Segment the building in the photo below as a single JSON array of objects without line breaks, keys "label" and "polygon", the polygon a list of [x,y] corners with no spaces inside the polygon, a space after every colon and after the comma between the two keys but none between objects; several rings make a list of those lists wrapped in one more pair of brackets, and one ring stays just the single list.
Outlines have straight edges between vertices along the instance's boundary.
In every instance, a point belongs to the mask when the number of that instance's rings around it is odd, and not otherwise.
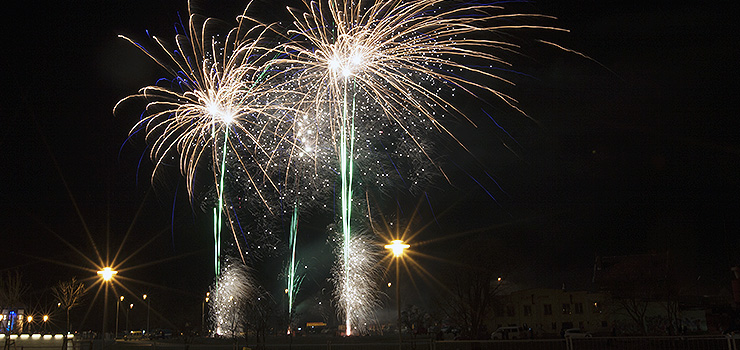
[{"label": "building", "polygon": [[494,316],[489,326],[489,330],[504,326],[520,326],[531,329],[532,337],[548,337],[559,336],[562,330],[572,328],[580,328],[588,332],[609,334],[611,330],[609,311],[610,299],[607,293],[592,293],[584,291],[567,291],[560,289],[529,289],[514,292],[501,298],[499,303],[494,307]]}]

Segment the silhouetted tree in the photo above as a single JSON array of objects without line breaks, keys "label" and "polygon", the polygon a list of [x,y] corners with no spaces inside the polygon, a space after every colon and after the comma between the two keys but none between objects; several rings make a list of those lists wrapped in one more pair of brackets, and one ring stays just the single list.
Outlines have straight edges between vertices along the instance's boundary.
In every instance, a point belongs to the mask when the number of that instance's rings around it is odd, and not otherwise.
[{"label": "silhouetted tree", "polygon": [[70,328],[70,310],[80,304],[83,297],[86,293],[86,289],[84,283],[77,281],[74,276],[71,280],[58,282],[58,284],[52,288],[52,291],[56,300],[61,308],[65,310],[66,314],[66,325],[63,339],[62,350],[67,348],[68,335]]},{"label": "silhouetted tree", "polygon": [[[22,282],[21,274],[16,270],[14,271],[8,271],[4,276],[0,276],[0,310],[17,308],[23,306],[21,298],[28,289],[29,287]],[[8,323],[4,328],[5,335],[4,350],[8,350],[12,343],[11,344],[10,334],[13,330]],[[6,320],[6,322],[10,322],[10,320]]]},{"label": "silhouetted tree", "polygon": [[643,254],[623,256],[598,257],[595,269],[594,281],[600,290],[610,293],[617,307],[615,311],[623,311],[632,319],[644,335],[648,333],[646,318],[648,307],[651,302],[665,302],[670,316],[676,318],[676,314],[670,315],[671,311],[678,313],[675,291],[675,284],[668,267],[666,254]]},{"label": "silhouetted tree", "polygon": [[437,297],[437,302],[448,318],[457,325],[461,327],[462,336],[466,338],[481,338],[487,335],[485,322],[490,318],[495,297],[501,293],[506,285],[503,280],[518,264],[515,259],[499,241],[488,238],[479,238],[470,240],[459,246],[450,260],[460,263],[447,268],[440,276],[440,280],[446,287],[444,292]]}]

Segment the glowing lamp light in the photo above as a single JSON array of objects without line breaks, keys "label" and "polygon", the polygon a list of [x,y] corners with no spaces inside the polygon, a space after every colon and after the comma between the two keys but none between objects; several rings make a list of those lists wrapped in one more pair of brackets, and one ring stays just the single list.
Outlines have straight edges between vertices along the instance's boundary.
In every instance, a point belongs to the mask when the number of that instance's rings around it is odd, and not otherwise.
[{"label": "glowing lamp light", "polygon": [[401,240],[393,240],[392,239],[391,244],[383,246],[387,249],[390,249],[395,257],[400,257],[403,253],[404,250],[409,248],[411,246],[407,244],[406,244]]},{"label": "glowing lamp light", "polygon": [[115,275],[119,272],[111,269],[113,268],[109,267],[105,267],[103,270],[97,271],[97,274],[101,276],[104,281],[110,281],[113,277],[113,275]]},{"label": "glowing lamp light", "polygon": [[49,317],[48,315],[44,315],[43,317],[43,321],[46,322],[48,321]]}]

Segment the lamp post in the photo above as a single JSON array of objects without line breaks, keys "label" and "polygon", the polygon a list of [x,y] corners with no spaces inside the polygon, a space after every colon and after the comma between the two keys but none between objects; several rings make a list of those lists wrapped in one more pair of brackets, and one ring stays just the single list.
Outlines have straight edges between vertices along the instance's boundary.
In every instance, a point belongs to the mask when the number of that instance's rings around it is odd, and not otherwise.
[{"label": "lamp post", "polygon": [[[97,271],[97,273],[102,279],[106,286],[105,292],[105,296],[107,296],[108,284],[119,271],[114,270],[110,267],[106,267],[101,270]],[[104,300],[104,305],[103,320],[102,335],[103,345],[105,340],[106,326],[107,310],[107,306],[105,302],[105,297]],[[60,302],[57,306],[61,306]]]},{"label": "lamp post", "polygon": [[33,321],[33,317],[34,316],[31,315],[27,316],[28,332],[30,334],[32,334],[32,330],[31,327]]},{"label": "lamp post", "polygon": [[150,300],[147,299],[147,294],[143,294],[143,300],[145,300],[147,305],[147,319],[146,328],[144,334],[147,335],[148,335],[149,331],[150,322]]},{"label": "lamp post", "polygon": [[119,328],[119,317],[120,303],[124,300],[124,296],[119,296],[121,297],[117,300],[116,315],[116,332],[114,336],[114,339],[117,339]]},{"label": "lamp post", "polygon": [[205,297],[203,301],[202,302],[202,313],[201,332],[201,336],[204,336],[205,334],[205,308],[206,304],[209,300],[210,294],[210,292],[207,292]]},{"label": "lamp post", "polygon": [[400,285],[399,281],[400,271],[400,259],[403,254],[405,249],[409,249],[410,245],[406,244],[401,240],[392,240],[390,244],[383,246],[387,249],[390,249],[393,253],[396,265],[396,283],[397,305],[397,316],[399,340],[399,350],[401,350],[402,346],[401,319],[400,292]]},{"label": "lamp post", "polygon": [[124,337],[129,334],[129,328],[130,330],[129,323],[129,313],[132,308],[133,308],[134,304],[132,302],[129,307],[126,311],[126,322],[124,332]]}]

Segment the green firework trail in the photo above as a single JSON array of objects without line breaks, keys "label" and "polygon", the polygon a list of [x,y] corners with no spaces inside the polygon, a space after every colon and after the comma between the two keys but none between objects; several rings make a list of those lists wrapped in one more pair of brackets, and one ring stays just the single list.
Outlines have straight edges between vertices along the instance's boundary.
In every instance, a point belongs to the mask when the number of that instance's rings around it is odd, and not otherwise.
[{"label": "green firework trail", "polygon": [[303,276],[297,274],[297,268],[298,262],[296,259],[297,231],[299,208],[298,202],[296,202],[291,219],[289,240],[289,244],[291,251],[291,256],[288,267],[286,292],[288,297],[288,305],[289,327],[288,331],[290,334],[290,323],[292,320],[295,298],[302,282]]},{"label": "green firework trail", "polygon": [[224,142],[222,148],[221,173],[219,181],[218,192],[219,197],[218,204],[218,210],[214,207],[214,218],[215,262],[214,267],[216,276],[220,275],[220,236],[222,225],[223,201],[225,167],[227,148],[229,133],[229,128],[226,126],[224,134]]},{"label": "green firework trail", "polygon": [[[349,264],[351,229],[352,199],[353,167],[354,141],[355,135],[354,130],[355,106],[354,93],[352,97],[351,115],[349,109],[349,96],[348,87],[349,83],[345,80],[344,85],[344,94],[341,123],[340,138],[340,161],[341,183],[341,210],[342,224],[344,272],[345,283],[348,283],[350,277]],[[345,305],[346,321],[346,333],[348,336],[351,332],[350,318],[351,308],[349,304]],[[354,92],[354,81],[352,81],[353,87]]]}]

